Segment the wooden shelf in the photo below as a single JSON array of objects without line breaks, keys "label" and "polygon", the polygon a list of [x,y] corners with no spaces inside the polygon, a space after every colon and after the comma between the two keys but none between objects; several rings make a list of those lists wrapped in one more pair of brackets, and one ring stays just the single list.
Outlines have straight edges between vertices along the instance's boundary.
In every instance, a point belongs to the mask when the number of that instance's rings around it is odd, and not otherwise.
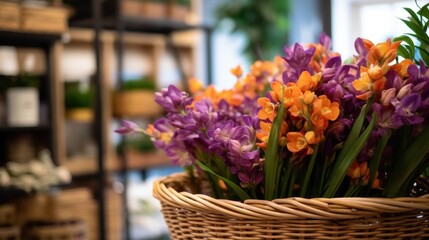
[{"label": "wooden shelf", "polygon": [[37,32],[33,32],[15,31],[0,29],[0,45],[14,46],[23,47],[46,47],[56,41],[60,40],[63,36],[60,34],[44,33]]},{"label": "wooden shelf", "polygon": [[[212,28],[204,25],[199,25],[189,24],[184,22],[167,19],[155,19],[147,18],[139,16],[122,16],[122,21],[115,18],[103,18],[103,28],[106,29],[112,30],[116,29],[118,23],[124,27],[124,30],[138,32],[150,33],[154,34],[169,34],[173,32],[185,31],[189,30],[200,29],[207,30]],[[93,27],[93,23],[91,19],[86,19],[82,20],[77,20],[70,22],[70,25],[74,27],[80,27],[89,28]]]},{"label": "wooden shelf", "polygon": [[24,126],[21,127],[17,126],[9,126],[5,125],[7,126],[0,126],[0,133],[19,132],[38,132],[49,131],[52,129],[51,126],[47,125],[31,126],[28,127]]},{"label": "wooden shelf", "polygon": [[[131,151],[127,153],[127,170],[140,170],[149,168],[153,167],[166,166],[172,166],[171,161],[166,155],[163,151],[156,151],[147,153],[143,153]],[[71,173],[75,177],[88,175],[92,175],[97,173],[98,168],[95,157],[72,157],[63,162],[63,166],[67,168]],[[121,164],[120,159],[116,156],[115,158],[107,159],[106,166],[106,171],[111,172],[117,172],[121,170]]]}]

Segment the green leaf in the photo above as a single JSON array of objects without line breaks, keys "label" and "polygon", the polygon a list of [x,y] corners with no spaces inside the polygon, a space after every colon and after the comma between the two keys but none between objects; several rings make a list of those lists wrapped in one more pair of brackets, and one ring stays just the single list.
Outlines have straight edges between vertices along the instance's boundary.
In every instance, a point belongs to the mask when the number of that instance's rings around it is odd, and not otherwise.
[{"label": "green leaf", "polygon": [[283,99],[278,110],[277,114],[271,127],[270,133],[267,145],[267,150],[266,150],[264,166],[265,176],[265,200],[273,200],[277,196],[276,187],[277,180],[280,176],[277,173],[279,165],[278,145],[280,132],[283,119],[284,109],[284,104]]},{"label": "green leaf", "polygon": [[428,37],[426,33],[420,27],[420,26],[415,23],[414,22],[402,19],[401,19],[415,34],[417,38],[428,39]]},{"label": "green leaf", "polygon": [[423,43],[425,44],[429,44],[429,40],[427,36],[422,36],[424,37],[411,33],[407,33],[407,35],[414,37],[423,44]]},{"label": "green leaf", "polygon": [[371,161],[369,162],[370,176],[368,183],[367,190],[368,192],[371,188],[380,164],[382,155],[385,148],[390,138],[391,134],[390,130],[387,134],[383,135],[379,142],[378,143],[374,153],[374,155]]},{"label": "green leaf", "polygon": [[406,10],[410,15],[412,20],[414,20],[413,22],[420,26],[422,28],[423,25],[420,20],[416,13],[411,9],[409,8],[404,8],[404,10]]},{"label": "green leaf", "polygon": [[426,17],[424,18],[429,19],[429,3],[426,4],[420,8],[418,12],[416,13],[418,14],[422,17]]},{"label": "green leaf", "polygon": [[410,53],[407,49],[407,48],[401,45],[400,45],[397,50],[398,55],[403,57],[404,58],[412,59],[412,57]]},{"label": "green leaf", "polygon": [[413,55],[414,57],[414,51],[415,47],[414,43],[411,38],[405,35],[403,35],[398,37],[397,37],[393,39],[394,42],[398,41],[402,41],[408,44],[409,48],[407,46],[408,51],[410,55],[411,56],[407,58],[412,58]]},{"label": "green leaf", "polygon": [[[353,148],[355,143],[361,132],[364,120],[365,120],[366,115],[368,106],[366,105],[364,106],[363,106],[359,115],[352,127],[352,128],[341,150],[337,159],[343,159],[347,153],[348,152],[349,152],[351,148]],[[336,168],[336,165],[340,163],[337,161],[335,164],[334,168]]]},{"label": "green leaf", "polygon": [[250,199],[250,196],[239,186],[228,179],[221,176],[212,171],[212,170],[203,163],[201,161],[197,160],[197,163],[199,167],[203,170],[220,179],[224,181],[237,195],[240,199],[241,201],[245,201],[246,199]]},{"label": "green leaf", "polygon": [[[372,116],[372,119],[370,123],[363,133],[356,139],[353,142],[353,147],[349,148],[346,150],[342,149],[340,155],[341,157],[337,158],[336,162],[332,170],[330,179],[328,182],[327,189],[323,196],[323,197],[330,198],[334,197],[344,178],[349,168],[358,155],[361,151],[365,144],[371,134],[373,128],[374,128],[377,117],[375,111]],[[357,124],[361,124],[358,121],[360,117],[365,117],[365,115],[359,115],[359,116],[354,125]],[[363,108],[360,113],[366,112]],[[347,138],[346,143],[351,139]],[[361,129],[354,129],[356,131]],[[353,125],[352,132],[354,127]]]},{"label": "green leaf", "polygon": [[394,165],[391,173],[389,176],[387,185],[386,190],[386,197],[396,197],[400,190],[399,188],[404,185],[404,183],[413,172],[421,163],[425,158],[426,155],[429,151],[429,126],[426,126],[418,137],[413,140],[411,144],[403,154],[399,157]]},{"label": "green leaf", "polygon": [[426,66],[429,66],[429,53],[424,47],[418,46],[417,49],[419,50],[420,54],[420,55]]}]

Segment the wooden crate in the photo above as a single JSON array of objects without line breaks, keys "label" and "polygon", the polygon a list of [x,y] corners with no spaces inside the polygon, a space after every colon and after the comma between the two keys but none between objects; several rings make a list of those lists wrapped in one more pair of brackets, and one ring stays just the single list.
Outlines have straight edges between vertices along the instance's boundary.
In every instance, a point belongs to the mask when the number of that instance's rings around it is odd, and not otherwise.
[{"label": "wooden crate", "polygon": [[20,11],[19,4],[14,2],[8,2],[0,1],[0,29],[14,30],[19,29],[20,25]]},{"label": "wooden crate", "polygon": [[39,6],[23,5],[21,8],[21,30],[28,31],[44,32],[53,33],[61,33],[67,30],[67,13],[66,9],[58,7],[43,7]]},{"label": "wooden crate", "polygon": [[98,225],[97,218],[98,206],[96,202],[93,198],[89,189],[83,188],[76,189],[60,191],[58,194],[52,195],[44,195],[40,194],[35,196],[16,201],[17,217],[18,224],[23,225],[30,221],[50,221],[73,220],[81,220],[86,224],[87,230],[87,239],[98,239]]},{"label": "wooden crate", "polygon": [[[38,195],[33,197],[20,200],[16,202],[17,216],[17,221],[21,226],[30,221],[52,221],[75,220],[82,220],[86,225],[86,229],[87,239],[92,240],[98,240],[98,205],[96,201],[89,190],[85,188],[78,188],[76,189],[60,191],[57,195]],[[123,226],[122,201],[121,196],[108,188],[105,193],[106,201],[106,221],[109,239],[120,239]]]},{"label": "wooden crate", "polygon": [[6,226],[15,224],[16,216],[15,212],[15,208],[13,204],[3,204],[1,205],[0,206],[0,226]]},{"label": "wooden crate", "polygon": [[7,227],[0,227],[0,240],[20,240],[20,231],[19,227],[15,226],[9,226]]},{"label": "wooden crate", "polygon": [[86,224],[82,221],[51,221],[49,222],[34,222],[27,224],[23,231],[23,235],[24,239],[52,240],[86,240],[87,238],[86,233],[87,229]]}]

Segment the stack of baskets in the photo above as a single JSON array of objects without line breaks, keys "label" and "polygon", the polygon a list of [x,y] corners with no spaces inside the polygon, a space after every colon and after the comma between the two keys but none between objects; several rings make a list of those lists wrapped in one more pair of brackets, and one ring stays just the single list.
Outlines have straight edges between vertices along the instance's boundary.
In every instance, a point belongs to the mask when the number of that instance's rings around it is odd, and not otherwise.
[{"label": "stack of baskets", "polygon": [[0,29],[25,31],[34,32],[59,33],[65,32],[67,29],[67,22],[68,12],[65,8],[56,6],[42,6],[27,4],[20,4],[15,1],[0,1]]},{"label": "stack of baskets", "polygon": [[410,197],[389,199],[385,198],[316,198],[312,199],[298,198],[277,199],[272,201],[258,200],[249,200],[242,202],[220,199],[215,199],[205,194],[196,194],[192,191],[189,177],[185,174],[176,174],[160,179],[154,183],[154,196],[162,203],[162,211],[173,239],[328,239],[332,240],[347,239],[418,239],[422,240],[429,239],[429,194],[422,197]]},{"label": "stack of baskets", "polygon": [[24,229],[23,234],[24,239],[50,240],[87,240],[87,233],[85,222],[78,220],[73,221],[49,221],[29,222]]},{"label": "stack of baskets", "polygon": [[14,205],[10,204],[3,204],[1,205],[0,206],[0,240],[19,240],[20,238],[20,231],[19,227],[15,225],[16,218]]}]

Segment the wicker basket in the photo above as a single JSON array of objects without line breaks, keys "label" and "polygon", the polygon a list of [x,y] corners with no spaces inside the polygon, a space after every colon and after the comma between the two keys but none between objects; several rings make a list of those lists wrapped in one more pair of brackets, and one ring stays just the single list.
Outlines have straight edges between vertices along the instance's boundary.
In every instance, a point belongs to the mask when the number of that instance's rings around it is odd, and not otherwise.
[{"label": "wicker basket", "polygon": [[278,199],[273,201],[257,200],[248,200],[243,203],[235,201],[215,199],[203,194],[192,194],[190,190],[190,181],[186,174],[181,173],[162,178],[154,183],[154,196],[161,201],[163,214],[173,239],[327,239],[331,240],[342,239],[429,239],[429,196],[418,198],[397,198],[393,199],[379,198],[317,198],[313,199],[297,198]]},{"label": "wicker basket", "polygon": [[24,233],[25,239],[51,240],[82,240],[87,239],[86,226],[84,222],[75,220],[68,221],[62,221],[40,222],[29,222],[25,228]]},{"label": "wicker basket", "polygon": [[158,116],[162,111],[161,107],[155,102],[155,93],[151,91],[141,90],[133,90],[131,91],[119,91],[114,93],[113,98],[113,112],[115,116],[122,117],[151,117]]},{"label": "wicker basket", "polygon": [[20,23],[20,15],[21,15],[20,11],[19,4],[15,2],[10,2],[0,1],[0,29],[4,29],[13,30],[19,29]]},{"label": "wicker basket", "polygon": [[0,240],[20,240],[20,230],[18,226],[9,226],[5,227],[0,227]]}]

